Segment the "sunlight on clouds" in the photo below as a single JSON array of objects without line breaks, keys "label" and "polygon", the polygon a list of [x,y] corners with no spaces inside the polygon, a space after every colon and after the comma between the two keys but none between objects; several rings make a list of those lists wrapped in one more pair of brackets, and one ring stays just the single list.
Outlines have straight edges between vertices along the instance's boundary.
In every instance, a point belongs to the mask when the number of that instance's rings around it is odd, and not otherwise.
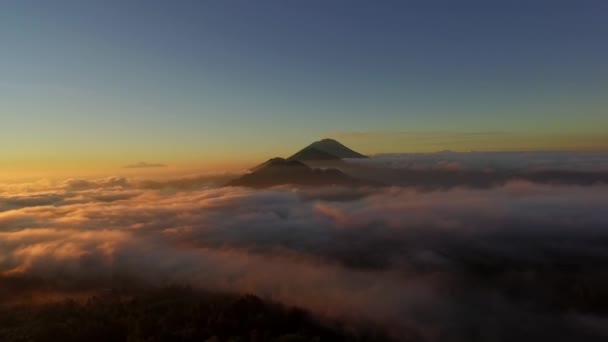
[{"label": "sunlight on clouds", "polygon": [[[480,302],[495,297],[506,303],[510,300],[508,290],[491,284],[471,295],[469,288],[480,287],[475,270],[489,262],[503,263],[506,270],[497,277],[513,277],[520,282],[518,268],[535,267],[521,281],[534,274],[541,287],[547,276],[540,271],[562,262],[608,264],[608,256],[602,243],[608,221],[603,205],[608,197],[608,185],[598,182],[586,185],[546,184],[514,179],[484,187],[451,186],[440,190],[398,186],[367,188],[345,188],[339,187],[301,188],[285,186],[263,190],[203,185],[201,181],[213,182],[214,178],[175,180],[154,183],[123,177],[108,177],[97,179],[72,179],[14,184],[3,188],[0,199],[0,277],[44,280],[52,297],[70,291],[76,295],[121,284],[145,285],[188,284],[202,289],[254,294],[288,304],[300,306],[324,317],[344,319],[351,322],[373,322],[397,337],[406,331],[433,337],[433,331],[450,331],[450,321],[476,322],[485,318],[485,313],[466,305],[472,296]],[[531,319],[537,316],[524,308],[497,304],[500,309]],[[564,324],[576,324],[561,316],[549,315],[546,319]],[[573,159],[574,167],[589,167],[585,158]],[[440,172],[467,172],[473,163],[465,160],[463,169]],[[517,156],[516,165],[528,166],[526,156]],[[395,168],[411,165],[406,159],[398,159]],[[436,159],[426,160],[423,165],[436,166]]]}]

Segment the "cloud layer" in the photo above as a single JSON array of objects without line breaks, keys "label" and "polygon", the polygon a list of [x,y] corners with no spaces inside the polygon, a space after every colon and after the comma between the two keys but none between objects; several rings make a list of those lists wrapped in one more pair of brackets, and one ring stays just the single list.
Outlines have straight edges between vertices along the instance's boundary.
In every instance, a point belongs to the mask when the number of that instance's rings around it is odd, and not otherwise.
[{"label": "cloud layer", "polygon": [[445,152],[422,154],[393,154],[379,155],[366,159],[352,159],[339,167],[353,176],[391,185],[416,187],[420,189],[447,189],[455,187],[491,188],[515,181],[527,181],[536,183],[574,185],[608,184],[608,154],[603,152],[472,152],[462,153],[446,151]]},{"label": "cloud layer", "polygon": [[443,151],[435,153],[385,154],[377,155],[370,159],[352,160],[352,162],[399,169],[426,170],[448,169],[461,170],[496,170],[539,171],[539,170],[604,172],[608,172],[608,152],[575,152],[553,151],[545,152],[541,151],[525,152],[463,152]]},{"label": "cloud layer", "polygon": [[[525,181],[511,181],[502,186],[487,189],[453,188],[447,191],[419,191],[404,187],[373,189],[320,188],[312,189],[278,188],[260,191],[237,188],[144,188],[120,177],[94,181],[72,180],[44,189],[6,189],[0,193],[0,273],[3,279],[36,279],[29,288],[46,287],[50,290],[83,291],[120,284],[159,284],[179,282],[214,290],[252,293],[308,309],[324,317],[343,319],[353,325],[366,324],[378,325],[396,337],[424,340],[505,340],[524,337],[563,339],[605,337],[608,309],[608,215],[605,211],[608,195],[607,185],[581,186],[539,184]],[[7,299],[14,290],[0,285],[0,298]]]}]

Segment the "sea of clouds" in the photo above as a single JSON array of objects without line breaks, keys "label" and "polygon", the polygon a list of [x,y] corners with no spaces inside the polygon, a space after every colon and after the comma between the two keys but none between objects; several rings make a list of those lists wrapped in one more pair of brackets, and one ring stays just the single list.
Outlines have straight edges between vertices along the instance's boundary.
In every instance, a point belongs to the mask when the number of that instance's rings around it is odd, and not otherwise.
[{"label": "sea of clouds", "polygon": [[608,185],[598,181],[588,184],[549,184],[517,179],[484,188],[461,186],[428,190],[396,185],[373,188],[298,188],[286,186],[263,190],[217,186],[201,181],[143,182],[122,178],[110,178],[94,180],[72,179],[58,183],[0,184],[0,301],[7,303],[29,298],[30,293],[91,291],[111,286],[182,284],[213,290],[253,294],[309,310],[321,317],[341,320],[353,326],[375,326],[400,339],[432,341],[508,340],[533,337],[542,340],[598,339],[608,337]]}]

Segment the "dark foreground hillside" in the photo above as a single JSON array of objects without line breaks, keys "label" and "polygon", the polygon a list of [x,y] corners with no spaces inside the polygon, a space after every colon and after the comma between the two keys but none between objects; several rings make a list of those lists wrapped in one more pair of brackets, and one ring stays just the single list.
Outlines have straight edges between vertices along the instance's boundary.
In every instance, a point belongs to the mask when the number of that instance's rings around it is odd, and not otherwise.
[{"label": "dark foreground hillside", "polygon": [[83,302],[69,300],[36,306],[0,307],[0,341],[6,342],[29,341],[35,342],[104,341],[215,341],[382,341],[387,340],[379,336],[352,334],[336,324],[331,327],[319,322],[301,310],[263,301],[257,297],[249,295],[244,296],[204,293],[181,287],[170,287],[162,289],[149,290],[133,295],[123,291],[112,291],[91,298]]}]

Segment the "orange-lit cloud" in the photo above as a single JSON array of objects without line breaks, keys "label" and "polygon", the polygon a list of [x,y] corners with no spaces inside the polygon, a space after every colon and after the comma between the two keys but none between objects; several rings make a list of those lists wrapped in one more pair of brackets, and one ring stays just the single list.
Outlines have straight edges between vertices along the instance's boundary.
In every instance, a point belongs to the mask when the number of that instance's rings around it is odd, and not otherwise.
[{"label": "orange-lit cloud", "polygon": [[[608,185],[579,186],[538,184],[519,180],[489,189],[454,188],[447,191],[418,191],[411,188],[352,189],[340,188],[296,189],[288,187],[257,191],[240,188],[145,189],[128,179],[111,178],[82,182],[72,179],[42,191],[3,192],[0,197],[0,273],[4,277],[35,277],[83,291],[127,281],[140,284],[184,283],[207,289],[251,293],[308,309],[320,315],[355,322],[373,322],[398,336],[407,332],[433,339],[450,330],[450,320],[457,320],[465,324],[484,319],[484,313],[461,304],[464,299],[484,301],[494,297],[508,302],[508,296],[499,285],[489,285],[471,294],[467,287],[480,285],[474,280],[478,275],[467,268],[488,261],[506,263],[505,274],[511,274],[521,267],[531,267],[530,272],[562,262],[608,264],[608,256],[601,244],[608,221],[603,205],[608,195]],[[533,314],[523,307],[501,304],[497,307],[532,319]],[[546,316],[553,322],[576,324],[558,316]]]}]

